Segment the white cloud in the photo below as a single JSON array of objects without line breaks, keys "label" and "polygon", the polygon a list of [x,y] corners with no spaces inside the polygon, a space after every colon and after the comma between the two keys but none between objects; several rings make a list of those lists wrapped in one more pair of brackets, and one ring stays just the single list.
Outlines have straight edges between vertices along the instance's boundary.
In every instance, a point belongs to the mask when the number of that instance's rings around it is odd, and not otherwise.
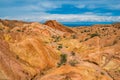
[{"label": "white cloud", "polygon": [[[61,5],[52,2],[43,2],[42,3],[40,2],[40,3],[38,3],[38,5],[37,5],[38,7],[41,7],[45,9],[53,9],[53,8],[58,8],[58,7],[61,7]],[[36,5],[35,5],[36,6]]]},{"label": "white cloud", "polygon": [[109,5],[108,9],[116,10],[120,10],[120,3],[118,4],[113,4]]},{"label": "white cloud", "polygon": [[101,16],[89,14],[90,15],[84,14],[49,14],[45,13],[44,15],[44,13],[40,15],[38,13],[35,17],[35,15],[33,16],[29,15],[17,17],[5,17],[1,19],[14,19],[28,21],[35,21],[42,22],[48,20],[56,20],[60,22],[120,22],[120,16]]},{"label": "white cloud", "polygon": [[110,12],[106,12],[102,13],[98,12],[94,13],[96,12],[86,12],[83,14],[88,15],[95,15],[104,16],[102,15],[107,16],[109,16],[113,14]]},{"label": "white cloud", "polygon": [[[44,1],[36,0],[10,0],[6,3],[12,3],[11,1],[15,2],[16,1],[24,1],[29,4],[24,5],[20,6],[5,7],[1,7],[0,9],[0,13],[5,13],[0,15],[6,16],[4,14],[8,15],[5,17],[0,17],[3,19],[13,19],[29,21],[40,21],[38,22],[49,20],[51,19],[56,20],[62,22],[78,22],[83,21],[100,22],[117,22],[119,21],[120,23],[120,16],[110,16],[114,12],[109,12],[102,14],[104,13],[99,13],[87,12],[83,14],[54,14],[44,13],[48,10],[52,10],[53,9],[62,7],[63,4],[69,4],[75,6],[79,8],[88,8],[90,9],[101,8],[101,7],[105,9],[111,9],[120,10],[119,8],[120,6],[120,1],[118,0],[114,1],[116,0],[108,0],[110,1],[106,0],[80,0],[76,1],[72,0],[66,1],[68,0],[42,0]],[[6,0],[2,0],[2,2],[8,1]],[[36,3],[37,4],[32,4],[32,3]],[[8,12],[9,9],[9,14]],[[105,16],[102,16],[103,15]]]},{"label": "white cloud", "polygon": [[81,2],[73,3],[73,5],[74,5],[78,8],[86,8],[90,9],[101,8],[115,10],[120,10],[120,0],[91,0],[87,1],[89,0],[85,0]]},{"label": "white cloud", "polygon": [[77,8],[85,8],[87,6],[84,4],[79,4],[81,5],[76,5]]}]

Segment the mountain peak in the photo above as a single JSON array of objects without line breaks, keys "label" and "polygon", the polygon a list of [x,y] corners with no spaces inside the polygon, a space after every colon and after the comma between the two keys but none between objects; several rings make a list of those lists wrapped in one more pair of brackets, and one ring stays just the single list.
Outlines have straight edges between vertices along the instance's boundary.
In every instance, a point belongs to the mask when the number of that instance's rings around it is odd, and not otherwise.
[{"label": "mountain peak", "polygon": [[49,20],[44,23],[44,24],[49,26],[55,29],[57,29],[61,31],[73,33],[75,31],[73,31],[69,28],[68,27],[63,25],[55,20]]}]

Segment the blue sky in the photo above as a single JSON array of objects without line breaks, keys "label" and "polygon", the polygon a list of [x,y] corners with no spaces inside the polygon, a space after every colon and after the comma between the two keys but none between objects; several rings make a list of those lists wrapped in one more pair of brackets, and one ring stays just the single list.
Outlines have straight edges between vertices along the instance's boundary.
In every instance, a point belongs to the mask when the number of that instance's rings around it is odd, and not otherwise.
[{"label": "blue sky", "polygon": [[120,0],[0,0],[0,18],[5,19],[12,19],[28,21],[36,21],[43,22],[47,20],[56,20],[60,22],[120,22]]}]

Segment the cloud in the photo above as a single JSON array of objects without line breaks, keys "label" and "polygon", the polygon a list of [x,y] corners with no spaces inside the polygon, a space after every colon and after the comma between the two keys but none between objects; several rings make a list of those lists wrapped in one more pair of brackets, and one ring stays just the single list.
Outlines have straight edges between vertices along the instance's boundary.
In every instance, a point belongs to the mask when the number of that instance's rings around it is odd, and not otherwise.
[{"label": "cloud", "polygon": [[85,8],[87,6],[84,4],[80,4],[75,6],[78,8]]},{"label": "cloud", "polygon": [[[9,1],[5,3],[5,1],[3,0],[1,1],[0,2],[0,3],[1,4],[3,4],[3,6],[0,5],[0,16],[17,16],[15,15],[19,16],[28,14],[28,15],[35,12],[47,12],[45,11],[50,10],[61,7],[62,3],[61,4],[55,3],[53,2],[55,1],[47,1],[45,0],[41,2],[42,1],[36,0],[29,0],[31,1],[27,0],[12,0],[11,2]],[[5,4],[8,3],[7,5]]]},{"label": "cloud", "polygon": [[88,15],[93,15],[106,16],[111,16],[113,14],[110,12],[104,12],[104,14],[99,12],[86,12],[83,14]]},{"label": "cloud", "polygon": [[119,4],[115,4],[109,5],[108,9],[116,10],[120,10],[120,2]]},{"label": "cloud", "polygon": [[87,1],[89,0],[84,0],[84,1],[76,3],[74,3],[77,8],[84,8],[93,9],[100,8],[109,9],[116,10],[120,10],[119,6],[120,8],[120,0],[115,0],[117,1],[111,0],[91,0]]},{"label": "cloud", "polygon": [[[52,0],[18,0],[0,0],[0,18],[5,19],[15,19],[27,21],[36,21],[41,22],[52,19],[56,20],[60,22],[82,22],[80,21],[86,22],[84,21],[93,22],[120,22],[120,16],[118,12],[120,11],[119,6],[120,8],[120,0],[86,0]],[[70,10],[64,10],[64,4],[70,5],[74,6],[70,8]],[[78,12],[76,14],[72,14],[72,11],[74,11]],[[55,11],[55,13],[51,13],[46,11]],[[59,10],[57,14],[56,12],[56,9]],[[68,11],[68,13],[66,14],[63,12]],[[75,8],[80,8],[78,9],[75,10]],[[67,8],[65,8],[65,9],[69,9]],[[61,13],[59,12],[60,10],[61,12]],[[118,14],[117,16],[115,15]],[[73,10],[71,10],[72,8]],[[118,11],[115,11],[116,10]]]},{"label": "cloud", "polygon": [[15,17],[5,17],[2,19],[7,19],[5,18],[10,19],[15,19],[27,21],[34,21],[43,22],[47,20],[56,20],[60,22],[119,22],[120,20],[120,16],[101,16],[89,14],[90,15],[86,14],[81,14],[83,15],[79,14],[46,14],[48,13],[44,14],[44,12],[42,15],[38,15],[37,13],[36,17],[34,14],[34,16],[32,15]]}]

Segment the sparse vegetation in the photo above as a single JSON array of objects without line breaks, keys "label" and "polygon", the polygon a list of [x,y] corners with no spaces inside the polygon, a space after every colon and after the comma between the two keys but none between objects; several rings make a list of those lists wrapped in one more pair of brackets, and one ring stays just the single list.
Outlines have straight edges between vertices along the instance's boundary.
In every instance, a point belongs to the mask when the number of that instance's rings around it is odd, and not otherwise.
[{"label": "sparse vegetation", "polygon": [[54,40],[54,42],[58,42],[62,39],[61,38],[60,36],[53,35],[52,37]]},{"label": "sparse vegetation", "polygon": [[80,40],[80,42],[83,42],[83,40]]},{"label": "sparse vegetation", "polygon": [[67,54],[61,54],[60,57],[60,62],[58,63],[58,67],[62,66],[60,65],[65,65],[67,61]]},{"label": "sparse vegetation", "polygon": [[85,41],[86,41],[90,38],[85,38],[84,42]]},{"label": "sparse vegetation", "polygon": [[87,32],[87,30],[84,30],[84,32]]},{"label": "sparse vegetation", "polygon": [[101,71],[101,75],[104,75],[103,71],[102,73]]},{"label": "sparse vegetation", "polygon": [[75,56],[75,52],[72,51],[71,54],[73,56]]},{"label": "sparse vegetation", "polygon": [[66,36],[63,36],[63,38],[66,38]]},{"label": "sparse vegetation", "polygon": [[100,36],[97,32],[96,33],[90,34],[91,39],[92,38],[96,36]]},{"label": "sparse vegetation", "polygon": [[22,31],[18,29],[17,32],[21,32]]},{"label": "sparse vegetation", "polygon": [[59,44],[57,48],[59,50],[63,48],[62,44]]},{"label": "sparse vegetation", "polygon": [[90,30],[84,30],[84,32],[90,32]]},{"label": "sparse vegetation", "polygon": [[20,56],[16,55],[16,59],[19,59],[19,57]]},{"label": "sparse vegetation", "polygon": [[[6,66],[6,68],[1,69],[2,71],[2,75],[5,76],[5,80],[9,78],[9,75],[3,74],[5,70],[6,72],[7,73],[11,73],[10,79],[13,79],[18,80],[19,76],[22,80],[34,80],[38,79],[43,80],[47,80],[49,79],[54,80],[58,79],[59,80],[70,80],[75,79],[79,80],[83,79],[90,80],[88,79],[102,80],[102,79],[106,80],[111,78],[112,79],[119,80],[120,68],[119,62],[120,58],[119,46],[120,42],[120,37],[118,28],[114,27],[110,25],[109,27],[98,25],[89,27],[83,26],[73,28],[69,28],[76,32],[74,33],[69,31],[61,27],[56,28],[59,25],[54,24],[50,24],[51,26],[46,26],[46,27],[40,23],[35,23],[31,22],[30,24],[18,23],[14,22],[10,23],[7,21],[2,20],[6,23],[1,25],[4,25],[0,29],[0,43],[1,67],[2,67]],[[10,24],[14,24],[15,27],[8,26],[4,26],[5,24],[9,25]],[[13,74],[17,71],[16,75]],[[9,66],[12,70],[10,69],[9,71]],[[23,74],[24,75],[19,75],[19,74]],[[53,26],[56,25],[55,28]],[[7,72],[6,70],[8,68]],[[17,27],[20,26],[22,27]],[[80,32],[82,31],[83,33]]]},{"label": "sparse vegetation", "polygon": [[76,39],[76,35],[74,34],[75,35],[71,35],[72,39]]},{"label": "sparse vegetation", "polygon": [[69,63],[71,66],[76,66],[74,65],[78,64],[78,61],[74,59],[75,60],[70,60]]},{"label": "sparse vegetation", "polygon": [[83,31],[80,32],[83,33]]}]

